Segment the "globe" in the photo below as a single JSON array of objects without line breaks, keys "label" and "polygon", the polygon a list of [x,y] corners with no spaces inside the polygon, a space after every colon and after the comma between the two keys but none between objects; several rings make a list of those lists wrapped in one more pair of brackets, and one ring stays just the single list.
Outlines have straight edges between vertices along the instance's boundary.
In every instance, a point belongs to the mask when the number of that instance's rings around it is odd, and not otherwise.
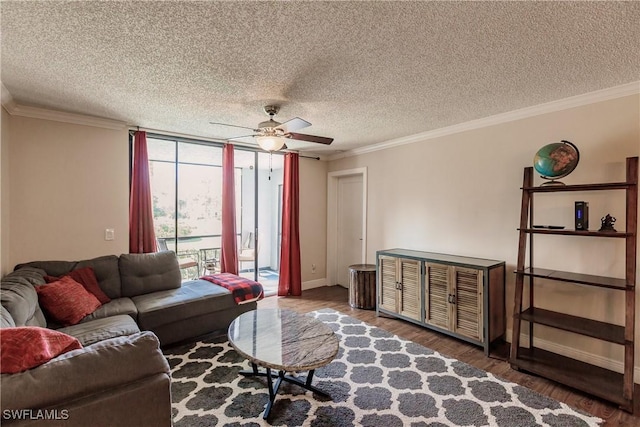
[{"label": "globe", "polygon": [[534,169],[540,174],[543,179],[551,180],[541,185],[565,185],[557,180],[570,174],[576,167],[579,161],[579,152],[576,146],[572,143],[563,139],[561,142],[548,144],[539,149],[534,157]]}]

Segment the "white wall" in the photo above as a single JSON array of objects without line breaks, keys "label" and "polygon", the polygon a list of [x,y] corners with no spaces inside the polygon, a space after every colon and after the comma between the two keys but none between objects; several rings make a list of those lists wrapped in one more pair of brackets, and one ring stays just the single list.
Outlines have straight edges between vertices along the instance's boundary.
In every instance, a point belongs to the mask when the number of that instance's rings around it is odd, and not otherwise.
[{"label": "white wall", "polygon": [[[581,158],[577,169],[562,181],[569,183],[589,183],[625,180],[625,158],[640,153],[640,96],[634,95],[428,140],[330,162],[329,172],[366,166],[368,173],[368,227],[367,258],[373,260],[377,250],[397,247],[502,260],[507,262],[507,295],[508,325],[510,329],[518,235],[523,167],[531,166],[535,152],[545,144],[565,139],[573,142],[580,148]],[[545,267],[592,274],[624,277],[624,239],[536,236],[536,262]],[[624,305],[622,293],[574,285],[558,286],[554,284],[541,284],[536,294],[537,304],[549,308],[622,324]],[[574,200],[590,201],[591,227],[598,229],[601,217],[608,213],[618,218],[617,226],[624,230],[624,193],[572,193],[536,195],[536,223],[564,225],[573,229]],[[564,350],[586,352],[588,357],[621,360],[621,347],[548,329],[541,334],[542,338]],[[640,336],[640,327],[636,327],[636,337]],[[543,181],[536,176],[535,185]]]},{"label": "white wall", "polygon": [[[8,262],[10,271],[15,264],[35,260],[81,260],[107,254],[128,253],[128,232],[129,158],[128,135],[126,129],[117,130],[22,117],[12,115],[10,119],[9,222],[8,227],[11,231]],[[104,241],[105,228],[115,228],[115,241]],[[2,224],[3,232],[7,224]]]}]

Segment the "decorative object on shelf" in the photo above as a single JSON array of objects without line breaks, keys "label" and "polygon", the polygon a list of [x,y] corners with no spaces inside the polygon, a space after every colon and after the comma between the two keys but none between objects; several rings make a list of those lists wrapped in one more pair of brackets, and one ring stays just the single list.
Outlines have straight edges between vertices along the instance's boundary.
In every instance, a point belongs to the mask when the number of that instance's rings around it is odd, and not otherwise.
[{"label": "decorative object on shelf", "polygon": [[557,180],[568,175],[577,167],[579,160],[579,152],[577,147],[571,142],[563,139],[560,143],[552,143],[544,146],[538,150],[534,157],[534,167],[541,177],[550,181],[544,183],[543,186],[556,185],[566,185]]},{"label": "decorative object on shelf", "polygon": [[575,230],[588,230],[589,224],[589,203],[584,201],[575,201]]},{"label": "decorative object on shelf", "polygon": [[601,231],[617,232],[613,226],[613,225],[616,221],[616,218],[611,216],[612,215],[608,214],[605,217],[601,218],[601,228],[598,230]]}]

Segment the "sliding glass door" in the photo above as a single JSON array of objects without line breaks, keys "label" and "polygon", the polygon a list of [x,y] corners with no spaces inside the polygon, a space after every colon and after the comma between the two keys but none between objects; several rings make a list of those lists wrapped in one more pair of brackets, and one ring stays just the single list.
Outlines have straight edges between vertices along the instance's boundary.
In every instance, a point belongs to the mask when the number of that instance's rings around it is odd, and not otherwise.
[{"label": "sliding glass door", "polygon": [[[150,167],[150,176],[155,230],[161,248],[175,251],[179,257],[198,260],[198,271],[183,271],[183,278],[193,278],[203,274],[216,272],[216,261],[220,258],[222,191],[222,148],[218,145],[153,137],[147,138]],[[279,260],[281,202],[279,198],[282,182],[283,156],[250,150],[235,148],[234,153],[236,193],[236,226],[239,268],[239,275],[259,281],[267,288],[277,288]]]},{"label": "sliding glass door", "polygon": [[239,248],[239,267],[240,275],[260,282],[264,286],[267,293],[275,293],[277,289],[280,248],[279,224],[281,219],[278,195],[278,188],[282,185],[284,156],[280,155],[272,155],[268,153],[235,149],[235,165],[241,172],[242,181],[241,202],[242,207],[238,230],[241,238]]}]

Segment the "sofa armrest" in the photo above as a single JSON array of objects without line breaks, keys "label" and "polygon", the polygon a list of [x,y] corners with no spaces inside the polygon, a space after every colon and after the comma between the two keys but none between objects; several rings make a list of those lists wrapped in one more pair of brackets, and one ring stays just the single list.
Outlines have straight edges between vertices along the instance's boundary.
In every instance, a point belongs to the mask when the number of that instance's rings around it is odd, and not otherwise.
[{"label": "sofa armrest", "polygon": [[158,374],[170,375],[170,368],[159,348],[159,341],[152,332],[145,331],[128,336],[114,338],[99,342],[89,346],[63,354],[36,368],[15,374],[2,374],[1,379],[1,395],[2,411],[21,409],[44,409],[50,407],[64,407],[65,403],[108,391]]}]

